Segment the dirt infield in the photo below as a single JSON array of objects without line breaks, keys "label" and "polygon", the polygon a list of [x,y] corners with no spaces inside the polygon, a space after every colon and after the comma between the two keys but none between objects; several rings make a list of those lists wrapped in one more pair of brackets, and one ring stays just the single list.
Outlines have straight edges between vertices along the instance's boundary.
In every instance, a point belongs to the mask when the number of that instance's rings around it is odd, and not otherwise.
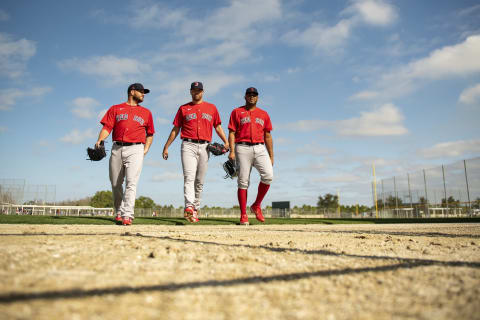
[{"label": "dirt infield", "polygon": [[0,225],[0,319],[392,319],[480,319],[480,224],[397,224],[392,225],[302,225],[230,226],[144,226]]}]

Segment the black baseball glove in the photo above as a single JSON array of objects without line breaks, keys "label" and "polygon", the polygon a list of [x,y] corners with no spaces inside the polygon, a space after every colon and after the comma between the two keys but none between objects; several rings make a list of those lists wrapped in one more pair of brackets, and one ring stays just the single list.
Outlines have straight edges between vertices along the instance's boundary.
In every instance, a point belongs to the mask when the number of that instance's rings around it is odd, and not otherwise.
[{"label": "black baseball glove", "polygon": [[212,144],[208,144],[207,149],[207,150],[213,154],[213,155],[218,156],[225,154],[228,150],[229,149],[226,149],[224,145],[216,142]]},{"label": "black baseball glove", "polygon": [[97,149],[96,145],[94,148],[87,148],[87,152],[89,159],[86,160],[96,161],[99,161],[106,157],[106,153],[104,145],[104,141],[101,141],[100,145]]},{"label": "black baseball glove", "polygon": [[232,179],[238,175],[236,164],[234,160],[230,160],[230,159],[224,163],[223,166],[224,169],[226,173],[225,179],[229,177]]}]

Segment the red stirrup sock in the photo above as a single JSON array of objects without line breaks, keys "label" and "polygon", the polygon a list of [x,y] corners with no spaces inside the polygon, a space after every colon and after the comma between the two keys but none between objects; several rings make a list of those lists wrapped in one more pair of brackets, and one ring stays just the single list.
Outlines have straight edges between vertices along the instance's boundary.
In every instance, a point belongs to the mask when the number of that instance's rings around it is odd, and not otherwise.
[{"label": "red stirrup sock", "polygon": [[238,189],[237,193],[240,210],[242,215],[246,214],[247,193],[247,189]]},{"label": "red stirrup sock", "polygon": [[260,181],[258,188],[257,198],[256,199],[252,206],[261,207],[261,203],[263,200],[270,187],[270,185],[265,184],[261,182]]}]

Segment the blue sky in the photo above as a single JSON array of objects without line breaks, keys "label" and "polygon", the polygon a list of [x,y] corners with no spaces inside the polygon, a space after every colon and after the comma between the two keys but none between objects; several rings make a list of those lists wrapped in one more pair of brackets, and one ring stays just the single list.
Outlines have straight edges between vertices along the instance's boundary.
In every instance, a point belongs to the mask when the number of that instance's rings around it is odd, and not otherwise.
[{"label": "blue sky", "polygon": [[[189,101],[189,83],[202,80],[205,90],[204,98],[217,106],[226,130],[231,109],[243,104],[244,89],[254,85],[260,92],[259,106],[268,111],[274,125],[275,179],[264,203],[288,200],[294,205],[315,204],[319,195],[339,192],[343,204],[371,203],[372,162],[376,164],[377,179],[480,155],[480,3],[476,1],[429,0],[425,1],[402,0],[316,1],[291,0],[237,1],[63,1],[3,1],[0,5],[0,147],[0,178],[21,178],[32,184],[56,185],[56,201],[92,196],[97,190],[109,190],[108,161],[93,163],[85,160],[87,147],[93,145],[100,129],[99,118],[110,106],[126,101],[126,89],[130,83],[139,82],[151,90],[143,104],[153,112],[156,129],[153,145],[146,158],[137,194],[150,197],[160,204],[183,205],[183,184],[178,137],[171,147],[168,162],[160,157],[178,106]],[[211,158],[206,180],[203,204],[229,206],[236,204],[236,181],[222,179],[224,158]],[[255,196],[259,176],[253,170],[249,201]]]}]

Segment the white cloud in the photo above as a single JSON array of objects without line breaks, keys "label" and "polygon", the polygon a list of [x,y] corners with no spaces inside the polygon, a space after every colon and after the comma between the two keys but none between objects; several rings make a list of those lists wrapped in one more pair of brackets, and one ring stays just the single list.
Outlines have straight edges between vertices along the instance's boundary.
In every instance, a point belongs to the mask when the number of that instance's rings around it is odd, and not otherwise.
[{"label": "white cloud", "polygon": [[301,71],[301,68],[297,67],[295,68],[288,68],[286,72],[288,73],[286,74],[293,74],[297,73]]},{"label": "white cloud", "polygon": [[243,76],[232,74],[214,73],[216,74],[202,75],[198,75],[192,74],[175,79],[171,79],[167,82],[162,84],[160,91],[163,91],[155,101],[154,103],[166,111],[171,112],[177,110],[179,106],[192,100],[191,99],[189,92],[191,82],[195,81],[199,81],[203,82],[204,88],[204,100],[209,102],[209,97],[213,96],[223,88],[238,82],[243,81]]},{"label": "white cloud", "polygon": [[132,78],[136,77],[146,72],[150,72],[151,68],[149,64],[143,63],[135,59],[127,58],[122,58],[111,55],[102,56],[85,59],[74,58],[65,60],[58,63],[59,67],[64,70],[74,70],[87,75],[100,77],[107,82],[115,84],[119,83],[134,82]]},{"label": "white cloud", "polygon": [[395,21],[397,17],[396,9],[393,6],[382,0],[360,0],[353,1],[351,5],[342,11],[341,14],[346,17],[340,20],[332,26],[328,26],[320,22],[312,22],[306,29],[302,30],[295,29],[287,33],[283,36],[283,40],[287,43],[293,46],[303,46],[312,48],[317,51],[321,51],[331,55],[335,54],[345,46],[352,33],[354,28],[361,26],[363,24],[368,24],[378,26],[385,26],[389,25]]},{"label": "white cloud", "polygon": [[354,1],[352,5],[344,11],[348,12],[352,12],[360,18],[364,22],[368,24],[382,26],[389,25],[396,21],[398,16],[394,7],[388,3],[384,1],[380,0],[360,0],[358,1]]},{"label": "white cloud", "polygon": [[341,20],[334,27],[329,27],[319,23],[314,22],[312,25],[303,31],[293,30],[284,35],[283,39],[290,45],[311,47],[316,50],[322,50],[329,53],[333,53],[338,48],[343,46],[350,35],[352,24],[352,20]]},{"label": "white cloud", "polygon": [[35,42],[26,39],[14,40],[10,35],[0,32],[0,73],[12,79],[17,79],[24,75],[27,65],[27,63],[31,57],[35,55],[36,51],[36,47]]},{"label": "white cloud", "polygon": [[282,15],[282,10],[280,0],[266,0],[262,1],[250,0],[232,0],[229,6],[220,8],[213,12],[208,18],[202,19],[188,19],[182,23],[182,33],[189,37],[189,41],[194,41],[195,43],[202,42],[206,40],[226,40],[231,41],[233,35],[235,35],[235,40],[250,43],[252,38],[256,32],[262,29],[255,30],[255,25],[279,19]]},{"label": "white cloud", "polygon": [[[381,75],[377,82],[375,90],[367,90],[363,92],[379,92],[378,98],[389,99],[407,94],[418,88],[424,82],[447,79],[472,75],[480,73],[480,58],[480,35],[474,35],[467,38],[462,42],[458,44],[450,46],[446,46],[433,51],[426,57],[413,61],[410,63],[396,68],[391,71]],[[352,97],[362,97],[362,92],[360,92]]]},{"label": "white cloud", "polygon": [[234,40],[226,40],[219,43],[211,43],[208,47],[203,44],[197,44],[193,55],[188,49],[172,52],[163,52],[155,56],[151,59],[152,63],[166,63],[170,61],[180,62],[183,65],[205,65],[206,63],[217,64],[223,66],[229,66],[238,61],[245,59],[250,56],[251,52],[249,48],[241,41],[236,41],[237,39]]},{"label": "white cloud", "polygon": [[132,10],[132,14],[131,18],[127,20],[130,25],[136,28],[142,29],[143,28],[163,28],[168,27],[175,26],[180,23],[185,21],[187,19],[185,10],[172,10],[168,8],[162,4],[154,4],[142,6],[138,3],[136,3],[131,6]]},{"label": "white cloud", "polygon": [[[164,46],[166,49],[150,59],[151,62],[179,61],[184,65],[192,65],[209,63],[223,65],[231,65],[238,61],[250,57],[255,47],[263,45],[272,39],[272,32],[265,25],[282,17],[282,9],[280,0],[265,0],[259,2],[255,0],[230,0],[227,5],[208,12],[202,19],[198,19],[198,12],[184,9],[171,9],[164,5],[150,3],[139,8],[133,10],[134,15],[128,19],[133,27],[144,29],[154,29],[163,28],[174,33],[177,39],[184,39]],[[195,48],[193,51],[184,48]],[[238,14],[247,12],[249,14]],[[252,39],[257,39],[253,43]]]},{"label": "white cloud", "polygon": [[459,98],[459,102],[466,104],[473,104],[477,103],[480,99],[480,83],[466,89],[461,93]]},{"label": "white cloud", "polygon": [[29,97],[38,98],[43,96],[53,90],[49,87],[35,87],[30,89],[25,90],[15,89],[8,89],[0,90],[0,111],[4,111],[11,110],[13,106],[17,103],[17,100]]},{"label": "white cloud", "polygon": [[399,73],[411,78],[416,78],[439,79],[454,76],[463,76],[480,72],[480,59],[477,58],[480,56],[480,35],[469,36],[463,43],[451,46],[447,46],[434,51],[427,57],[411,63],[403,70]]},{"label": "white cloud", "polygon": [[378,136],[401,135],[406,134],[408,131],[403,124],[404,117],[398,108],[392,104],[385,104],[376,110],[369,112],[362,112],[360,117],[337,121],[335,127],[337,134],[351,136]]},{"label": "white cloud", "polygon": [[89,97],[80,97],[73,100],[73,102],[74,108],[71,110],[74,115],[81,118],[92,118],[96,116],[94,108],[100,105],[98,101],[93,98]]},{"label": "white cloud", "polygon": [[97,136],[93,129],[92,130],[91,128],[84,131],[81,131],[77,129],[74,129],[70,132],[61,138],[60,137],[60,141],[67,143],[75,144],[79,144],[89,139],[93,139]]},{"label": "white cloud", "polygon": [[460,10],[457,14],[457,15],[462,17],[474,14],[477,12],[480,12],[480,4],[477,4],[470,7]]},{"label": "white cloud", "polygon": [[431,147],[420,150],[419,154],[426,158],[435,158],[452,157],[456,157],[465,155],[476,154],[480,153],[480,139],[473,139],[471,140],[463,140],[448,142],[438,143]]},{"label": "white cloud", "polygon": [[9,14],[5,11],[1,9],[0,10],[0,21],[8,21],[10,18]]},{"label": "white cloud", "polygon": [[365,100],[372,99],[378,97],[379,93],[375,91],[371,91],[365,90],[367,91],[362,91],[350,97],[350,100]]},{"label": "white cloud", "polygon": [[334,130],[338,135],[347,136],[379,136],[402,135],[409,132],[403,125],[404,116],[395,105],[389,103],[369,112],[361,112],[360,116],[344,120],[329,121],[312,119],[313,120],[301,120],[279,126],[282,128],[295,131],[312,131],[329,128]]}]

